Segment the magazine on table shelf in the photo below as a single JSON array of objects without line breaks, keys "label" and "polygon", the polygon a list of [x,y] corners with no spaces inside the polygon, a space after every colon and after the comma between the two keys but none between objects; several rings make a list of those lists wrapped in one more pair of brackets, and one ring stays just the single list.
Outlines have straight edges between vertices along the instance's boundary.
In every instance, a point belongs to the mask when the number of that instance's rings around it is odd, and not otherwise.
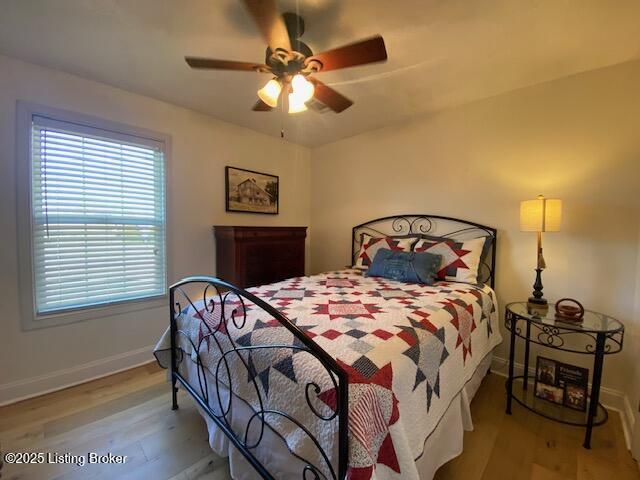
[{"label": "magazine on table shelf", "polygon": [[588,393],[588,386],[589,370],[585,368],[579,367],[543,357],[537,357],[535,381],[534,389],[536,397],[573,409],[586,412]]}]

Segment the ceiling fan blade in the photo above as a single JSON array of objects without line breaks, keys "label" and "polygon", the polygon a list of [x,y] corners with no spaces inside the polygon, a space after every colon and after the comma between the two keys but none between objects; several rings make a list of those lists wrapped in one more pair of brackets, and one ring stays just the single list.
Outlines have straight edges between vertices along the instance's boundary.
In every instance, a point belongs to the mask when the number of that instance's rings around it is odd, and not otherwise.
[{"label": "ceiling fan blade", "polygon": [[291,52],[291,45],[288,31],[282,17],[277,10],[275,0],[244,0],[245,5],[272,51],[274,52],[279,48]]},{"label": "ceiling fan blade", "polygon": [[185,60],[190,67],[197,69],[215,69],[224,70],[247,71],[260,71],[264,69],[268,69],[267,65],[244,62],[225,60],[194,57],[185,57]]},{"label": "ceiling fan blade", "polygon": [[267,112],[272,110],[273,108],[261,100],[258,100],[251,110],[261,112]]},{"label": "ceiling fan blade", "polygon": [[321,71],[327,71],[350,67],[383,61],[387,60],[387,54],[384,41],[382,36],[378,35],[371,38],[324,52],[310,56],[305,61],[305,66],[314,60],[319,62],[323,65]]},{"label": "ceiling fan blade", "polygon": [[335,90],[316,79],[311,77],[307,77],[314,85],[315,89],[314,92],[314,97],[335,112],[339,113],[353,105],[353,102]]}]

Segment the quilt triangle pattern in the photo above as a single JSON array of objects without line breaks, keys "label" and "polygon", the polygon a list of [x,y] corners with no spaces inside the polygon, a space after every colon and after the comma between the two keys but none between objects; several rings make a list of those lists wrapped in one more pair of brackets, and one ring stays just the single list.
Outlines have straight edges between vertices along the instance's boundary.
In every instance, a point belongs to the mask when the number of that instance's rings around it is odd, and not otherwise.
[{"label": "quilt triangle pattern", "polygon": [[476,297],[477,304],[479,305],[481,310],[480,323],[485,323],[486,327],[487,337],[488,338],[492,335],[493,329],[491,321],[491,317],[496,311],[495,305],[496,304],[493,292],[489,292],[488,296],[476,290],[471,290],[469,293]]},{"label": "quilt triangle pattern", "polygon": [[445,345],[445,327],[438,328],[426,319],[420,321],[410,318],[411,326],[403,325],[395,325],[403,331],[399,335],[410,347],[402,353],[413,361],[416,367],[416,374],[413,388],[414,392],[424,381],[426,390],[427,412],[431,407],[433,393],[440,396],[440,368],[449,355]]},{"label": "quilt triangle pattern", "polygon": [[456,327],[458,334],[456,344],[456,348],[462,345],[463,358],[463,362],[466,362],[468,356],[472,356],[472,332],[476,329],[475,316],[474,318],[473,304],[468,304],[459,299],[455,299],[444,304],[444,309],[451,314],[452,318],[450,323]]},{"label": "quilt triangle pattern", "polygon": [[269,395],[271,375],[274,370],[294,383],[298,382],[294,366],[294,357],[304,352],[301,348],[305,347],[290,331],[276,322],[277,326],[271,321],[265,322],[257,320],[252,330],[236,339],[236,343],[240,346],[246,346],[270,344],[289,345],[298,348],[291,348],[285,347],[276,349],[272,348],[262,350],[258,349],[247,351],[248,382],[253,382],[258,379],[266,395]]}]

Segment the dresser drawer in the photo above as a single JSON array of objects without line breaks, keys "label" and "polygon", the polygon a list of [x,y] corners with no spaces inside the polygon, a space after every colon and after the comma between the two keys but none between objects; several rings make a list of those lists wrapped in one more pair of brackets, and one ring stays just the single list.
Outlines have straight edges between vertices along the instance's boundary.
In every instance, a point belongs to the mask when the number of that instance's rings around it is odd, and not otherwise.
[{"label": "dresser drawer", "polygon": [[299,241],[293,242],[269,243],[248,242],[241,247],[246,250],[246,260],[252,262],[270,262],[271,260],[286,261],[296,261],[304,257],[304,243]]}]

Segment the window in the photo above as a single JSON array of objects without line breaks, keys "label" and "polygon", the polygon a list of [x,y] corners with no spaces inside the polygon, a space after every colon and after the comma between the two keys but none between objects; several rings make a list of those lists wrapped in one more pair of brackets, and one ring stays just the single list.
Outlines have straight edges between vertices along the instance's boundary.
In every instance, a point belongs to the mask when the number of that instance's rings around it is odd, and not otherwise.
[{"label": "window", "polygon": [[31,312],[35,321],[51,315],[69,313],[92,307],[103,307],[127,301],[163,297],[166,293],[166,268],[165,165],[164,142],[134,134],[61,119],[32,112],[30,116],[29,180],[30,186],[30,228]]}]

